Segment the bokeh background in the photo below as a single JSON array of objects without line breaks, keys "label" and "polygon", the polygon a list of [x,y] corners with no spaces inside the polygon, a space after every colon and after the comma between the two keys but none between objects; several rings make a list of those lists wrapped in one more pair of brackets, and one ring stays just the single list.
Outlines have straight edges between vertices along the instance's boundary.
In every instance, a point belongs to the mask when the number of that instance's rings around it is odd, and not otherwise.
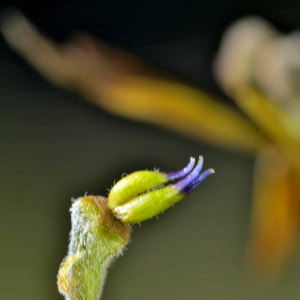
[{"label": "bokeh background", "polygon": [[[123,256],[116,261],[109,272],[102,299],[159,300],[203,299],[207,300],[248,299],[294,300],[300,298],[300,256],[294,256],[279,279],[264,278],[260,274],[245,272],[243,262],[247,238],[251,201],[254,158],[240,154],[223,150],[160,128],[116,117],[84,101],[81,97],[53,87],[42,78],[22,59],[10,49],[0,36],[0,244],[0,299],[64,299],[57,291],[56,277],[59,264],[67,252],[70,223],[69,209],[72,197],[77,197],[86,193],[106,195],[109,187],[125,173],[157,167],[165,171],[177,170],[187,164],[190,156],[204,155],[205,167],[215,167],[216,174],[205,180],[201,186],[184,200],[160,216],[134,227],[132,240]],[[212,76],[212,62],[223,32],[230,23],[246,15],[257,15],[266,18],[284,32],[288,32],[300,26],[300,1],[199,1],[195,0],[129,1],[70,1],[8,1],[0,10],[10,5],[16,5],[47,34],[61,42],[74,30],[84,30],[142,56],[210,92],[222,95]]]}]

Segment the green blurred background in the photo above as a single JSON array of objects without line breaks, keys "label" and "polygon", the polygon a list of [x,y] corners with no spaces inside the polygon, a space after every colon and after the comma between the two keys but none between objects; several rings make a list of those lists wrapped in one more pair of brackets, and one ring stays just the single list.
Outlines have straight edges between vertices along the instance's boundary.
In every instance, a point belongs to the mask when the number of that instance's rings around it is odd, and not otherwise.
[{"label": "green blurred background", "polygon": [[[245,272],[243,265],[251,203],[253,158],[213,147],[159,128],[115,117],[88,103],[79,97],[53,87],[42,79],[29,65],[10,50],[1,37],[0,44],[0,200],[0,299],[64,299],[57,291],[56,278],[59,265],[67,251],[70,222],[69,210],[72,198],[87,194],[105,195],[115,180],[120,179],[123,172],[129,173],[137,170],[159,168],[164,171],[178,170],[187,164],[190,156],[204,155],[205,168],[214,167],[217,173],[204,181],[200,187],[180,203],[160,216],[134,227],[131,241],[126,252],[110,268],[102,299],[142,300],[187,299],[223,300],[232,299],[276,299],[292,300],[300,298],[300,255],[293,258],[279,279],[266,279],[254,273]],[[212,92],[220,93],[212,77],[211,64],[222,33],[231,22],[245,15],[254,14],[267,18],[284,31],[295,29],[300,23],[300,3],[275,1],[167,1],[79,1],[58,1],[6,2],[16,5],[47,33],[58,40],[62,39],[75,29],[83,29],[122,46],[149,59]]]}]

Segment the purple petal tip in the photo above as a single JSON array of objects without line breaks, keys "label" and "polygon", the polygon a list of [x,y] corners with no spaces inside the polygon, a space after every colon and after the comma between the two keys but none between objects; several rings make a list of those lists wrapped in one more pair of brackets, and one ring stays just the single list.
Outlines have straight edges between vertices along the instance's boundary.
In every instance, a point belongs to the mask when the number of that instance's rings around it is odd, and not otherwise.
[{"label": "purple petal tip", "polygon": [[177,191],[186,194],[190,193],[193,190],[206,178],[210,175],[214,173],[215,173],[214,169],[209,169],[201,173],[202,168],[203,164],[203,158],[201,155],[197,164],[193,171],[186,176],[186,177],[175,184],[172,185],[179,190]]},{"label": "purple petal tip", "polygon": [[178,188],[179,190],[180,191],[181,191],[187,186],[193,182],[200,174],[202,169],[203,163],[203,158],[204,157],[200,156],[197,164],[193,171],[186,177],[180,181],[175,184],[174,183],[174,187]]},{"label": "purple petal tip", "polygon": [[190,161],[188,165],[184,168],[181,170],[174,172],[164,173],[164,174],[169,180],[173,180],[181,178],[185,176],[191,172],[194,166],[195,162],[195,158],[191,157],[190,156]]},{"label": "purple petal tip", "polygon": [[189,194],[191,192],[205,179],[210,175],[215,173],[215,170],[213,169],[208,169],[199,175],[194,181],[189,183],[189,184],[183,187],[180,191],[181,192],[185,194]]}]

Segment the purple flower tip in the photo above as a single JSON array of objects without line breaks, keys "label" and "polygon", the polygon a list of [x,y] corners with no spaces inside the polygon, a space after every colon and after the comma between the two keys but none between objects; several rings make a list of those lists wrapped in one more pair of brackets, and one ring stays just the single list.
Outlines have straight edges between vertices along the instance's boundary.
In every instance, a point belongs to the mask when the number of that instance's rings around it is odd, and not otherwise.
[{"label": "purple flower tip", "polygon": [[189,194],[192,191],[206,178],[210,175],[215,173],[215,170],[213,169],[208,169],[202,173],[192,182],[182,188],[181,187],[181,192],[185,194]]},{"label": "purple flower tip", "polygon": [[195,159],[192,157],[190,157],[190,161],[188,165],[183,169],[175,172],[164,173],[164,174],[169,180],[173,180],[181,178],[185,176],[190,173],[193,168],[195,163]]},{"label": "purple flower tip", "polygon": [[211,174],[215,173],[214,169],[209,169],[201,173],[202,168],[203,164],[203,158],[201,155],[197,164],[193,171],[187,176],[186,177],[175,184],[173,186],[178,189],[178,191],[185,194],[189,194],[192,191],[206,178]]}]

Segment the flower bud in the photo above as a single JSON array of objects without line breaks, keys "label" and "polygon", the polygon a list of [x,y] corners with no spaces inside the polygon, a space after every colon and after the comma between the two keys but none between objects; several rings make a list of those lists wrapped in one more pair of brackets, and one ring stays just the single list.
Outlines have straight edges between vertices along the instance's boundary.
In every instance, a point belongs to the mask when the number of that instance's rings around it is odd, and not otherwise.
[{"label": "flower bud", "polygon": [[[123,223],[138,223],[151,218],[161,212],[167,209],[175,203],[179,201],[198,186],[205,178],[214,172],[213,168],[201,173],[204,158],[200,155],[198,163],[194,169],[195,159],[191,158],[189,164],[183,169],[179,171],[170,173],[166,173],[155,171],[141,171],[135,172],[123,178],[112,188],[108,197],[108,206],[112,211],[115,217]],[[165,186],[165,184],[176,179],[182,179],[176,183]]]}]

